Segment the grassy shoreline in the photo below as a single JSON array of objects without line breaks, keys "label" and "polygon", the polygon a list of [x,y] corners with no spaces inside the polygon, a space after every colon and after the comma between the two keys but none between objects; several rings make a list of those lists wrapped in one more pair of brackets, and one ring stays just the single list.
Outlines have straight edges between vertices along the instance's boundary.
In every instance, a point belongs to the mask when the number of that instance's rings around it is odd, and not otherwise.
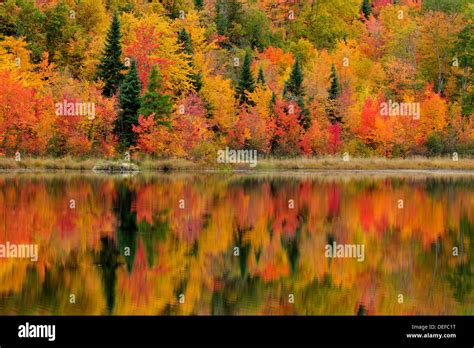
[{"label": "grassy shoreline", "polygon": [[5,171],[59,171],[63,170],[84,171],[98,170],[108,172],[117,172],[138,170],[143,171],[201,171],[208,170],[227,171],[231,172],[244,170],[251,171],[308,170],[430,170],[474,170],[474,158],[466,158],[455,161],[449,158],[432,158],[416,157],[404,159],[369,158],[354,158],[344,162],[341,158],[306,158],[302,157],[281,159],[273,158],[259,159],[256,168],[250,168],[248,164],[229,164],[221,165],[216,163],[210,164],[194,162],[182,159],[174,159],[156,160],[148,159],[132,161],[132,164],[117,160],[87,159],[82,160],[68,157],[66,158],[26,158],[19,161],[9,158],[0,158],[0,170]]}]

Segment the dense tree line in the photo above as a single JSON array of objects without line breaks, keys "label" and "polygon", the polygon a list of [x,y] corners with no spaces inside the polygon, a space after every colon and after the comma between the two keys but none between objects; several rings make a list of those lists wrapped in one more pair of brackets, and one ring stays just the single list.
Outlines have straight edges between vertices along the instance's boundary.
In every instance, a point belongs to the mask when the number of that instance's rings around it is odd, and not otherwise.
[{"label": "dense tree line", "polygon": [[[473,102],[474,91],[472,70],[474,49],[472,21],[474,6],[467,0],[349,0],[301,1],[238,0],[212,1],[189,0],[136,2],[127,0],[42,1],[24,0],[7,0],[0,5],[0,73],[3,82],[0,88],[0,153],[10,156],[17,151],[31,155],[115,156],[126,151],[160,157],[183,157],[193,159],[213,159],[217,150],[226,146],[256,149],[261,153],[286,156],[303,155],[334,155],[345,151],[354,156],[382,156],[437,155],[456,152],[463,155],[474,155]],[[73,114],[66,117],[55,113],[55,104],[63,102],[95,104],[94,115]],[[397,106],[388,116],[381,113],[383,103]],[[416,107],[419,112],[406,115],[400,112],[406,105]]]}]

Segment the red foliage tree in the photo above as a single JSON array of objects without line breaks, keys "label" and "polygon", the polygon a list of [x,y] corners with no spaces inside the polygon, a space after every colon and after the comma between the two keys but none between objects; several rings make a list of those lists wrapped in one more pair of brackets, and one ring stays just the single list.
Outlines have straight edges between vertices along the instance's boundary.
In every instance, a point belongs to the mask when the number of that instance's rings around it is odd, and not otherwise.
[{"label": "red foliage tree", "polygon": [[342,147],[341,132],[341,127],[340,123],[336,123],[328,126],[328,131],[329,137],[327,145],[327,151],[332,154],[335,154],[340,151]]},{"label": "red foliage tree", "polygon": [[156,40],[162,34],[156,32],[154,27],[143,22],[135,31],[135,37],[126,45],[124,53],[136,61],[137,65],[138,74],[142,84],[142,91],[146,90],[148,83],[148,77],[151,70],[152,66],[157,64],[164,65],[169,64],[169,62],[156,56],[156,50],[160,47]]},{"label": "red foliage tree", "polygon": [[273,109],[275,116],[275,130],[274,145],[276,154],[294,156],[298,154],[300,137],[302,133],[302,129],[298,121],[299,117],[300,111],[296,103],[277,100]]}]

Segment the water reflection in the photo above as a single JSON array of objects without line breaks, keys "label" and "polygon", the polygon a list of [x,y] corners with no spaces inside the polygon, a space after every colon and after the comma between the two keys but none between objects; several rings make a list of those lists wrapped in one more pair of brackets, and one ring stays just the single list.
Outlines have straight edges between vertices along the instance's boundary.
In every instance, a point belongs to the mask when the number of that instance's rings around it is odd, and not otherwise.
[{"label": "water reflection", "polygon": [[[474,176],[427,176],[258,175],[212,174],[192,175],[139,175],[132,177],[89,175],[0,175],[0,243],[39,244],[39,261],[0,258],[0,314],[138,314],[161,315],[201,314],[212,315],[249,314],[328,315],[473,314]],[[354,258],[326,258],[325,246],[334,244],[364,245],[365,255],[363,263]]]}]

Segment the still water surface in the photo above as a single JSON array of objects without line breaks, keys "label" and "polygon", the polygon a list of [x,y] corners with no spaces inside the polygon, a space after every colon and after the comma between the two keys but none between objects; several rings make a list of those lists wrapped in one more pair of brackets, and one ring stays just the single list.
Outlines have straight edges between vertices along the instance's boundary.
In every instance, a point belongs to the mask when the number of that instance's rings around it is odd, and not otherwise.
[{"label": "still water surface", "polygon": [[[0,174],[0,245],[34,244],[38,246],[38,260],[0,257],[0,315],[27,314],[94,315],[241,315],[383,315],[474,314],[474,175],[439,176],[407,175],[271,174],[172,174],[117,176],[93,174]],[[327,258],[326,245],[363,245],[363,260],[353,257]]]}]

